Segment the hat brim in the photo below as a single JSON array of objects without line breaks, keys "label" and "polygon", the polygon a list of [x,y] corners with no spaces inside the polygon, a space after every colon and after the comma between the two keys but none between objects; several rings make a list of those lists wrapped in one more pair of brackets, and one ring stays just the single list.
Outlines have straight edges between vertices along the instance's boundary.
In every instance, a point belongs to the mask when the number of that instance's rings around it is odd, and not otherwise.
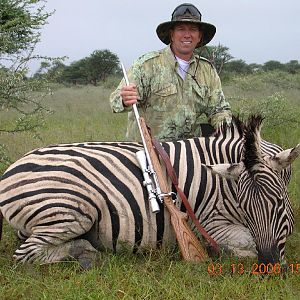
[{"label": "hat brim", "polygon": [[156,30],[156,32],[159,38],[164,44],[169,45],[171,41],[170,40],[170,29],[172,29],[176,24],[181,23],[186,23],[190,22],[195,24],[199,26],[199,29],[203,32],[203,36],[200,43],[197,44],[196,48],[203,46],[209,43],[213,38],[216,32],[216,27],[213,25],[209,23],[198,21],[198,22],[194,20],[193,21],[185,20],[183,21],[170,21],[159,24]]}]

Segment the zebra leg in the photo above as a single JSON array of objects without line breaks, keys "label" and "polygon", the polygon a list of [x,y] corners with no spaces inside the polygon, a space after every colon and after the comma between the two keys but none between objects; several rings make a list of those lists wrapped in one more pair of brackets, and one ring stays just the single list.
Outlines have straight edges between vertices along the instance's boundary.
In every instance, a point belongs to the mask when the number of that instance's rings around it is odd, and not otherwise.
[{"label": "zebra leg", "polygon": [[[248,228],[244,226],[243,214],[240,210],[239,206],[235,201],[231,201],[224,199],[220,195],[220,199],[217,204],[216,211],[212,215],[212,217],[209,221],[205,226],[208,231],[224,251],[239,257],[256,257],[257,255],[256,246],[252,236]],[[224,205],[226,200],[226,206]]]},{"label": "zebra leg", "polygon": [[86,269],[90,267],[95,260],[97,251],[88,241],[83,239],[73,240],[56,245],[51,243],[48,238],[46,241],[45,237],[32,234],[15,252],[14,257],[17,261],[26,262],[38,262],[44,264],[53,263],[66,260],[70,258],[74,258],[79,261],[82,268]]},{"label": "zebra leg", "polygon": [[255,243],[251,234],[249,230],[244,226],[239,224],[235,224],[229,223],[219,229],[215,228],[215,234],[212,234],[215,239],[220,246],[227,252],[231,253],[239,257],[256,257],[257,253]]}]

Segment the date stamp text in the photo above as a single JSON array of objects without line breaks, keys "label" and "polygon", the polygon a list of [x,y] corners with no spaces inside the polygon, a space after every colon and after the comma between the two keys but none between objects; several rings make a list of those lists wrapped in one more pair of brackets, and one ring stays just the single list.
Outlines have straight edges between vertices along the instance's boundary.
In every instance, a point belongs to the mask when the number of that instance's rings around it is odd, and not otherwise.
[{"label": "date stamp text", "polygon": [[284,266],[279,263],[272,264],[270,263],[266,264],[262,263],[258,264],[259,263],[254,263],[248,266],[247,266],[242,263],[235,263],[228,264],[216,263],[209,263],[207,269],[209,275],[217,276],[219,275],[232,274],[241,275],[245,274],[260,275],[279,275],[284,273],[287,274],[300,275],[300,263],[290,263]]}]

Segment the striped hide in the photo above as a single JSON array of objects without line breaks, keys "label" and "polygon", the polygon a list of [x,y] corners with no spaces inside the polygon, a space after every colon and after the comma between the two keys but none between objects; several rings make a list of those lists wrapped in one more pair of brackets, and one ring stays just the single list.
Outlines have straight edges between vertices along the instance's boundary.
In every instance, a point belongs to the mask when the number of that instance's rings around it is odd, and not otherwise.
[{"label": "striped hide", "polygon": [[[71,256],[79,260],[83,268],[90,265],[97,250],[110,249],[117,251],[125,247],[135,251],[145,248],[155,248],[176,243],[170,223],[169,215],[162,205],[159,213],[153,214],[150,209],[146,190],[142,183],[143,179],[142,173],[138,166],[135,153],[142,149],[141,144],[130,142],[87,142],[79,143],[53,145],[31,151],[10,166],[3,176],[0,183],[0,209],[7,222],[18,231],[19,237],[24,241],[14,254],[14,258],[23,262],[33,262],[50,263],[63,260]],[[284,259],[284,247],[287,236],[293,231],[293,213],[286,189],[290,175],[290,164],[299,154],[300,146],[284,151],[278,146],[260,139],[260,131],[261,117],[252,117],[246,125],[236,118],[230,127],[224,126],[218,136],[197,138],[163,143],[178,176],[179,183],[201,223],[222,248],[240,256],[257,256],[261,261],[274,262]],[[179,199],[177,205],[183,210]],[[170,191],[172,186],[169,181]]]}]

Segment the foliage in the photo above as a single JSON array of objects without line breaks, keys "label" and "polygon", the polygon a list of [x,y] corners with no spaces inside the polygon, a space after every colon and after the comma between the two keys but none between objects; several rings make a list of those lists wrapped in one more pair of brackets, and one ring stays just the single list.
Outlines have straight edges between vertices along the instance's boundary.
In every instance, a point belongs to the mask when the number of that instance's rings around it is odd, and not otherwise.
[{"label": "foliage", "polygon": [[[49,92],[49,88],[45,82],[27,78],[28,66],[28,62],[39,57],[32,54],[40,38],[40,29],[45,24],[47,19],[52,14],[44,12],[44,1],[36,0],[2,0],[0,4],[0,110],[5,112],[14,111],[14,121],[8,124],[1,120],[0,125],[0,135],[28,131],[37,133],[36,129],[44,123],[44,117],[48,112],[40,103],[41,98]],[[2,147],[2,153],[4,148]]]},{"label": "foliage", "polygon": [[[13,110],[16,112],[14,124],[9,124],[1,123],[0,133],[13,133],[25,131],[34,131],[42,125],[44,121],[44,115],[47,110],[40,104],[40,94],[37,94],[37,100],[33,94],[33,92],[41,91],[41,82],[34,80],[26,79],[24,73],[20,71],[6,70],[0,69],[0,104],[1,110],[6,111]],[[48,91],[44,86],[44,92]]]},{"label": "foliage", "polygon": [[243,119],[247,119],[251,114],[261,115],[265,118],[264,122],[264,126],[273,127],[286,126],[299,128],[300,125],[299,114],[293,107],[291,107],[284,96],[278,93],[274,94],[261,99],[248,99],[244,98],[240,99],[237,104],[234,113],[240,115]]},{"label": "foliage", "polygon": [[227,63],[233,58],[229,52],[229,48],[220,44],[217,46],[205,46],[201,48],[196,48],[195,53],[210,60],[214,65],[219,75],[221,73],[224,66]]},{"label": "foliage", "polygon": [[279,62],[274,60],[271,60],[267,62],[263,65],[262,69],[265,71],[284,70],[282,69],[284,69],[284,65],[283,64]]},{"label": "foliage", "polygon": [[299,108],[300,98],[300,74],[293,74],[282,71],[274,71],[272,72],[266,72],[250,74],[245,76],[237,75],[232,78],[231,81],[224,84],[224,90],[225,94],[232,105],[234,113],[246,118],[251,114],[259,114],[265,117],[264,124],[264,129],[274,133],[270,136],[274,137],[276,132],[289,132],[286,128],[292,129],[296,131],[300,124],[299,116],[300,112]]},{"label": "foliage", "polygon": [[300,73],[300,63],[296,60],[292,60],[285,64],[279,62],[274,60],[268,61],[262,65],[254,63],[248,64],[242,60],[232,60],[225,63],[222,72],[221,76],[226,78],[231,77],[237,75],[243,75],[259,73],[263,73],[270,74],[270,72],[282,72],[291,74],[295,75]]},{"label": "foliage", "polygon": [[105,81],[108,76],[110,75],[114,75],[119,69],[119,60],[116,54],[113,53],[108,50],[96,50],[88,57],[87,61],[89,77],[91,83],[95,85],[96,85],[98,81]]},{"label": "foliage", "polygon": [[1,31],[0,40],[0,51],[1,55],[5,54],[9,55],[19,53],[23,50],[32,50],[32,45],[37,42],[38,38],[36,31],[40,26],[44,24],[47,16],[42,15],[40,9],[35,14],[30,11],[32,7],[31,5],[39,1],[2,0],[0,4],[0,33]]},{"label": "foliage", "polygon": [[61,59],[54,59],[52,60],[42,61],[39,68],[34,75],[33,78],[38,79],[43,79],[47,80],[51,82],[60,82],[60,78],[62,73],[66,66],[64,64]]},{"label": "foliage", "polygon": [[87,64],[86,59],[81,59],[81,60],[73,62],[70,66],[65,66],[61,71],[60,76],[58,76],[59,82],[64,82],[76,84],[87,84],[88,82],[88,75]]},{"label": "foliage", "polygon": [[42,62],[40,68],[33,77],[39,78],[43,77],[51,81],[62,83],[83,84],[91,84],[96,85],[100,82],[105,82],[108,77],[117,75],[120,73],[119,60],[117,55],[106,49],[104,50],[96,50],[89,56],[79,60],[73,62],[68,66],[58,62],[54,62],[52,65]]},{"label": "foliage", "polygon": [[239,91],[254,91],[265,90],[266,88],[270,88],[279,90],[300,89],[300,73],[292,74],[284,71],[280,71],[274,70],[276,71],[262,72],[254,72],[256,73],[241,76],[240,74],[236,74],[232,76],[230,82],[235,85]]},{"label": "foliage", "polygon": [[285,70],[290,73],[293,74],[300,73],[300,65],[298,61],[296,60],[291,60],[286,64],[285,65]]},{"label": "foliage", "polygon": [[[224,65],[223,72],[227,73],[236,74],[248,74],[252,72],[250,65],[248,65],[245,61],[241,60],[233,60],[228,62]],[[252,67],[254,67],[253,65]]]}]

